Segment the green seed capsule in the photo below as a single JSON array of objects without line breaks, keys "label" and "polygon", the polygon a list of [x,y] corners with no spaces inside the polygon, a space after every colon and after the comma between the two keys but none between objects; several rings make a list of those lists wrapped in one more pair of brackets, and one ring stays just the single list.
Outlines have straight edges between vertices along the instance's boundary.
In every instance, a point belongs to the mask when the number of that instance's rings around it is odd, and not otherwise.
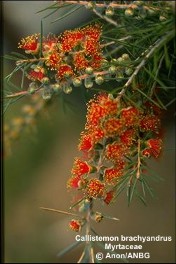
[{"label": "green seed capsule", "polygon": [[50,87],[55,93],[59,93],[57,92],[61,91],[62,87],[59,83],[55,83],[55,84],[50,85]]},{"label": "green seed capsule", "polygon": [[104,81],[104,77],[99,75],[98,74],[95,78],[95,83],[99,85],[101,85]]},{"label": "green seed capsule", "polygon": [[85,78],[84,83],[85,87],[88,89],[92,88],[93,86],[93,82],[91,78]]},{"label": "green seed capsule", "polygon": [[91,2],[88,2],[86,6],[87,9],[91,10],[95,7],[95,3]]},{"label": "green seed capsule", "polygon": [[132,9],[129,8],[125,10],[125,15],[129,17],[133,16],[134,13]]},{"label": "green seed capsule", "polygon": [[52,94],[51,90],[49,86],[44,86],[42,90],[42,98],[45,100],[50,100],[52,96]]},{"label": "green seed capsule", "polygon": [[133,70],[134,69],[127,67],[129,68],[125,68],[125,74],[129,76],[132,74]]},{"label": "green seed capsule", "polygon": [[48,84],[50,80],[49,79],[48,77],[43,77],[45,78],[42,78],[41,82],[44,84]]},{"label": "green seed capsule", "polygon": [[76,88],[77,87],[81,86],[82,82],[81,79],[78,78],[74,78],[73,80],[73,84]]},{"label": "green seed capsule", "polygon": [[108,70],[110,74],[115,74],[117,69],[116,66],[112,65],[113,66],[110,66]]},{"label": "green seed capsule", "polygon": [[110,16],[109,17],[114,15],[114,8],[111,6],[109,6],[106,10],[105,12],[106,16]]},{"label": "green seed capsule", "polygon": [[72,92],[72,88],[70,84],[67,83],[63,85],[63,89],[62,87],[64,93],[66,94],[70,94]]},{"label": "green seed capsule", "polygon": [[85,69],[85,73],[91,75],[93,72],[93,68],[92,67],[88,67]]}]

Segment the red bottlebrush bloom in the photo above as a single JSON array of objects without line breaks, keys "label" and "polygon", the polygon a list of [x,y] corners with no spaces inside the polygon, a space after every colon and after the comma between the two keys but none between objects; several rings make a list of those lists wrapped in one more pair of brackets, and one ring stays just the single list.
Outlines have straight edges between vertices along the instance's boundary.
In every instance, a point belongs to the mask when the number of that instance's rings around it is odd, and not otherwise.
[{"label": "red bottlebrush bloom", "polygon": [[105,112],[102,106],[98,105],[98,103],[93,100],[90,100],[88,108],[87,119],[87,123],[86,128],[90,128],[90,127],[94,128],[94,127],[99,125],[100,123],[101,118],[104,116]]},{"label": "red bottlebrush bloom", "polygon": [[102,32],[101,27],[99,24],[94,24],[96,25],[90,25],[86,26],[83,30],[84,33],[87,38],[91,38],[95,42],[99,41],[100,37]]},{"label": "red bottlebrush bloom", "polygon": [[104,132],[106,136],[113,136],[121,134],[124,130],[124,126],[121,121],[120,119],[115,118],[111,118],[109,119],[104,121],[102,125],[103,127]]},{"label": "red bottlebrush bloom", "polygon": [[117,167],[112,167],[114,168],[105,169],[104,175],[104,179],[107,184],[113,184],[117,183],[117,182],[119,178],[119,177],[123,175],[123,170],[121,168]]},{"label": "red bottlebrush bloom", "polygon": [[73,62],[76,69],[79,70],[85,70],[86,66],[87,68],[89,64],[83,53],[77,53],[75,54],[74,54],[73,58]]},{"label": "red bottlebrush bloom", "polygon": [[57,80],[58,79],[62,79],[63,78],[72,76],[74,74],[72,69],[71,66],[67,65],[68,64],[64,64],[60,66],[56,75]]},{"label": "red bottlebrush bloom", "polygon": [[82,231],[81,230],[81,226],[82,226],[80,221],[78,220],[76,220],[72,219],[69,224],[70,229],[76,232]]},{"label": "red bottlebrush bloom", "polygon": [[130,107],[122,109],[121,112],[121,117],[123,121],[125,126],[130,127],[132,127],[138,125],[139,121],[139,115],[140,113],[138,109],[134,107],[131,107],[130,105]]},{"label": "red bottlebrush bloom", "polygon": [[104,138],[104,131],[103,133],[102,129],[98,128],[95,128],[93,132],[92,130],[92,142],[95,144],[99,142],[100,140]]},{"label": "red bottlebrush bloom", "polygon": [[148,101],[143,105],[146,107],[146,112],[148,112],[155,115],[160,115],[161,113],[161,108],[160,108],[156,105]]},{"label": "red bottlebrush bloom", "polygon": [[33,34],[35,35],[27,36],[27,37],[22,39],[21,42],[18,47],[25,50],[26,53],[31,54],[29,53],[33,54],[37,54],[39,50],[39,41],[38,43],[39,35],[41,34]]},{"label": "red bottlebrush bloom", "polygon": [[[91,55],[98,54],[96,53],[100,50],[100,46],[99,42],[96,42],[92,39],[90,38],[86,40],[84,44],[84,50],[86,55]],[[95,56],[94,59],[96,59]]]},{"label": "red bottlebrush bloom", "polygon": [[127,146],[128,147],[132,145],[135,140],[135,136],[136,132],[134,129],[127,129],[120,137],[120,139],[121,143]]},{"label": "red bottlebrush bloom", "polygon": [[148,147],[149,145],[150,152],[153,157],[158,158],[161,152],[162,146],[162,140],[160,139],[149,139],[147,142]]},{"label": "red bottlebrush bloom", "polygon": [[97,69],[100,68],[103,60],[103,58],[102,54],[98,53],[94,53],[96,54],[93,54],[91,58],[92,58],[89,63],[89,67],[90,65],[93,69]]},{"label": "red bottlebrush bloom", "polygon": [[44,70],[43,68],[37,69],[37,68],[34,70],[32,70],[28,73],[27,78],[33,81],[38,81],[36,80],[40,81],[45,77]]},{"label": "red bottlebrush bloom", "polygon": [[114,191],[109,191],[108,193],[107,191],[105,198],[104,197],[104,202],[108,205],[112,200],[114,197]]},{"label": "red bottlebrush bloom", "polygon": [[58,53],[58,51],[57,53],[56,51],[48,55],[45,63],[46,65],[47,66],[54,70],[55,69],[57,69],[59,65],[60,61],[61,63],[61,58]]},{"label": "red bottlebrush bloom", "polygon": [[44,56],[49,53],[53,51],[55,48],[56,50],[56,46],[58,42],[58,37],[54,36],[56,35],[48,34],[48,36],[47,37],[43,39],[42,46],[42,51]]},{"label": "red bottlebrush bloom", "polygon": [[71,171],[73,175],[80,176],[87,173],[91,173],[90,172],[92,168],[91,166],[87,164],[88,163],[83,161],[78,158],[76,158],[73,165],[72,171]]},{"label": "red bottlebrush bloom", "polygon": [[94,178],[90,180],[86,188],[86,193],[89,198],[98,198],[103,196],[104,195],[104,191],[105,187],[104,183],[103,183],[99,180],[95,178]]},{"label": "red bottlebrush bloom", "polygon": [[64,52],[68,52],[72,51],[73,47],[74,48],[83,41],[84,34],[82,30],[76,29],[77,30],[69,31],[65,31],[62,36],[60,42],[62,51]]},{"label": "red bottlebrush bloom", "polygon": [[161,124],[160,125],[160,120],[157,116],[153,115],[147,115],[143,117],[140,122],[139,126],[141,131],[151,131],[157,133],[159,133],[160,126]]},{"label": "red bottlebrush bloom", "polygon": [[80,142],[78,146],[78,148],[79,150],[87,152],[87,151],[91,150],[93,146],[92,143],[92,138],[89,134],[83,133],[82,132]]},{"label": "red bottlebrush bloom", "polygon": [[78,188],[79,187],[79,183],[81,179],[81,177],[76,175],[77,176],[73,176],[68,180],[67,185],[69,188]]},{"label": "red bottlebrush bloom", "polygon": [[117,161],[121,160],[123,157],[123,155],[127,154],[127,147],[122,144],[118,143],[119,142],[115,142],[111,144],[108,144],[106,147],[105,154],[106,158],[110,160]]},{"label": "red bottlebrush bloom", "polygon": [[117,100],[113,98],[111,98],[107,95],[109,94],[100,94],[97,98],[98,105],[99,103],[104,109],[105,114],[106,116],[111,115],[117,114],[118,106],[119,106]]}]

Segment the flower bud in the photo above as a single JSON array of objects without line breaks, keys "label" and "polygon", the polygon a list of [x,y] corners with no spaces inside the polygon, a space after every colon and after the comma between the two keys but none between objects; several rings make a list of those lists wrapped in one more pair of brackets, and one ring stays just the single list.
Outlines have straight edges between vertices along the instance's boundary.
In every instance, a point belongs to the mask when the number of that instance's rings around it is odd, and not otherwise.
[{"label": "flower bud", "polygon": [[82,225],[81,221],[73,219],[72,219],[69,224],[70,229],[76,232],[82,231],[81,230]]},{"label": "flower bud", "polygon": [[45,78],[42,78],[41,82],[44,84],[49,84],[49,80],[50,81],[48,77],[43,77]]},{"label": "flower bud", "polygon": [[133,16],[134,13],[132,9],[129,8],[125,10],[125,15],[129,17]]},{"label": "flower bud", "polygon": [[74,78],[73,80],[73,84],[76,88],[77,87],[81,86],[82,82],[81,79],[78,78]]},{"label": "flower bud", "polygon": [[93,72],[93,68],[92,67],[88,67],[85,69],[85,73],[91,75]]},{"label": "flower bud", "polygon": [[111,6],[109,6],[106,10],[105,12],[106,16],[110,16],[109,17],[114,15],[114,8]]},{"label": "flower bud", "polygon": [[59,93],[57,92],[61,91],[62,87],[61,84],[57,83],[53,84],[51,84],[50,87],[55,93]]},{"label": "flower bud", "polygon": [[98,223],[102,221],[103,217],[103,215],[99,212],[94,212],[94,214],[93,212],[91,216],[92,220],[93,220]]},{"label": "flower bud", "polygon": [[29,85],[29,86],[28,90],[29,94],[34,94],[38,87],[37,83],[33,82],[32,81]]},{"label": "flower bud", "polygon": [[86,198],[86,199],[83,200],[79,205],[79,212],[84,212],[88,210],[90,206],[90,200]]},{"label": "flower bud", "polygon": [[42,94],[42,98],[45,100],[50,100],[52,96],[52,95],[50,87],[45,85],[44,87],[43,85]]},{"label": "flower bud", "polygon": [[88,89],[92,88],[93,86],[93,82],[91,78],[85,78],[84,83],[85,87]]},{"label": "flower bud", "polygon": [[104,81],[104,77],[100,75],[97,75],[95,78],[95,83],[99,85],[101,85]]},{"label": "flower bud", "polygon": [[72,92],[72,88],[70,84],[69,83],[65,83],[63,86],[63,88],[62,88],[64,93],[66,94],[70,94]]},{"label": "flower bud", "polygon": [[121,58],[124,60],[129,60],[130,59],[129,54],[125,53],[123,54],[122,54]]},{"label": "flower bud", "polygon": [[110,66],[108,70],[110,74],[115,74],[117,69],[116,66],[112,65],[113,66]]},{"label": "flower bud", "polygon": [[132,68],[128,67],[126,67],[125,70],[125,74],[129,76],[132,74],[133,70]]},{"label": "flower bud", "polygon": [[168,18],[164,17],[166,16],[160,15],[159,20],[162,22],[166,20]]},{"label": "flower bud", "polygon": [[86,8],[90,10],[91,10],[95,7],[95,3],[94,3],[90,1],[90,2],[87,3]]}]

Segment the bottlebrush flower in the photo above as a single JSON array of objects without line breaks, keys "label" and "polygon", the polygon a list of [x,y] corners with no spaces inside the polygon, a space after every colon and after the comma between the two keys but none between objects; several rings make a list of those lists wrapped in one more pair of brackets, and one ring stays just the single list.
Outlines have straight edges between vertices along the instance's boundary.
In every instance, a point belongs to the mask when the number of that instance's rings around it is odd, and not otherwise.
[{"label": "bottlebrush flower", "polygon": [[99,41],[99,40],[101,36],[102,30],[100,25],[98,24],[94,24],[96,25],[90,25],[86,26],[83,30],[85,36],[92,39],[95,42]]},{"label": "bottlebrush flower", "polygon": [[85,54],[87,55],[91,55],[89,56],[96,54],[97,54],[100,49],[100,45],[99,42],[96,42],[90,38],[91,39],[87,39],[84,43],[84,46],[83,46]]},{"label": "bottlebrush flower", "polygon": [[57,51],[53,51],[52,53],[48,53],[46,56],[46,60],[45,62],[46,66],[50,67],[52,70],[56,70],[58,68],[61,61],[61,57],[59,55]]},{"label": "bottlebrush flower", "polygon": [[124,130],[124,126],[120,119],[113,117],[115,118],[110,118],[104,121],[102,125],[104,133],[106,134],[104,135],[109,137],[111,136],[115,136],[121,134]]},{"label": "bottlebrush flower", "polygon": [[149,139],[146,143],[148,147],[147,149],[143,150],[142,154],[145,156],[149,157],[152,156],[156,158],[158,158],[161,152],[162,146],[162,140],[160,139]]},{"label": "bottlebrush flower", "polygon": [[84,54],[82,52],[80,53],[76,53],[73,55],[73,59],[74,67],[78,70],[84,70],[88,67],[89,63],[87,59],[86,59]]},{"label": "bottlebrush flower", "polygon": [[153,131],[151,132],[159,133],[160,125],[161,127],[160,120],[158,117],[159,116],[151,115],[147,115],[143,117],[140,122],[139,126],[141,131]]},{"label": "bottlebrush flower", "polygon": [[56,76],[56,79],[61,79],[69,77],[73,75],[74,74],[72,69],[70,65],[66,64],[62,64],[64,65],[61,65],[58,69]]},{"label": "bottlebrush flower", "polygon": [[112,191],[107,192],[105,195],[104,201],[107,205],[111,202],[114,197],[114,191],[110,190]]},{"label": "bottlebrush flower", "polygon": [[128,127],[132,127],[138,125],[139,121],[139,115],[140,113],[138,109],[134,107],[130,106],[131,107],[123,108],[121,111],[121,118],[123,121],[125,126]]},{"label": "bottlebrush flower", "polygon": [[105,112],[102,106],[101,106],[94,100],[90,100],[89,103],[87,113],[87,121],[86,128],[88,129],[92,127],[94,128],[96,126],[100,124],[101,117],[102,118],[105,114]]},{"label": "bottlebrush flower", "polygon": [[75,29],[77,30],[74,30],[70,31],[72,30],[65,31],[61,37],[60,42],[61,50],[64,52],[68,52],[72,51],[73,47],[74,48],[83,41],[84,36],[84,32],[80,29]]},{"label": "bottlebrush flower", "polygon": [[135,140],[136,131],[133,129],[127,129],[124,133],[120,135],[120,142],[128,147],[132,145]]},{"label": "bottlebrush flower", "polygon": [[127,147],[120,143],[115,141],[115,142],[111,143],[113,144],[108,144],[106,147],[105,154],[106,158],[115,162],[117,162],[123,158],[123,156],[127,154],[128,152],[128,151]]},{"label": "bottlebrush flower", "polygon": [[113,184],[117,183],[117,182],[119,178],[119,177],[123,175],[123,171],[122,169],[117,167],[115,167],[111,168],[105,169],[104,174],[104,179],[105,183],[109,184]]},{"label": "bottlebrush flower", "polygon": [[110,115],[114,115],[117,114],[117,110],[119,109],[119,103],[116,99],[112,98],[106,94],[102,94],[98,95],[97,99],[97,103],[100,104],[103,108],[106,116]]},{"label": "bottlebrush flower", "polygon": [[76,232],[80,232],[81,230],[82,225],[81,221],[73,219],[72,219],[69,224],[70,229]]},{"label": "bottlebrush flower", "polygon": [[86,193],[89,198],[99,198],[103,196],[104,194],[105,187],[104,183],[103,183],[99,180],[95,178],[94,178],[90,180],[87,185],[86,189]]},{"label": "bottlebrush flower", "polygon": [[85,162],[78,158],[76,158],[74,162],[73,167],[71,171],[73,175],[80,176],[84,174],[90,173],[92,169],[92,167]]},{"label": "bottlebrush flower", "polygon": [[41,67],[36,67],[35,69],[30,71],[29,73],[28,71],[27,78],[33,81],[38,81],[36,80],[41,81],[42,81],[42,79],[46,76],[45,73],[45,69]]},{"label": "bottlebrush flower", "polygon": [[48,54],[54,52],[52,51],[58,49],[56,48],[58,41],[58,37],[56,37],[56,36],[52,34],[48,34],[48,36],[47,37],[43,39],[42,44],[42,52],[44,57]]},{"label": "bottlebrush flower", "polygon": [[81,177],[76,175],[77,176],[73,176],[68,180],[67,185],[68,188],[78,188],[79,186],[79,182],[81,179]]},{"label": "bottlebrush flower", "polygon": [[29,54],[33,54],[34,55],[38,53],[39,49],[39,41],[38,41],[40,34],[35,34],[33,35],[25,37],[27,38],[22,38],[20,43],[19,44],[18,48],[20,48],[25,50],[25,53]]},{"label": "bottlebrush flower", "polygon": [[104,59],[101,53],[96,53],[91,56],[91,60],[89,62],[89,66],[92,67],[95,71],[95,69],[99,69],[101,66],[103,62],[103,58]]},{"label": "bottlebrush flower", "polygon": [[92,139],[91,135],[90,135],[86,133],[81,133],[81,137],[79,145],[78,144],[78,149],[82,151],[87,152],[91,150],[93,146],[92,143]]}]

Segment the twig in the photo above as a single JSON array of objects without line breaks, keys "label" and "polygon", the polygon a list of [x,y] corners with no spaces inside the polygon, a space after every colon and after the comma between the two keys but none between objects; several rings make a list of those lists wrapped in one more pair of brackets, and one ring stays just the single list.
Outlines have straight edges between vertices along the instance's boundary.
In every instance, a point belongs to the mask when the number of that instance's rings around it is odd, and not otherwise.
[{"label": "twig", "polygon": [[50,211],[59,213],[68,215],[80,217],[79,215],[69,212],[59,210],[50,208],[40,207],[40,209]]},{"label": "twig", "polygon": [[93,12],[102,19],[106,20],[107,22],[117,27],[118,25],[116,21],[115,23],[115,21],[111,19],[106,16],[102,15],[94,8],[93,7]]},{"label": "twig", "polygon": [[[174,32],[175,31],[170,31],[172,32],[169,32],[164,36],[157,40],[150,50],[147,54],[144,58],[136,68],[132,75],[131,76],[125,84],[123,88],[119,94],[120,97],[124,94],[127,87],[131,84],[133,80],[141,69],[146,63],[147,61],[160,46],[161,45],[168,39],[170,38],[168,37],[171,37]],[[147,50],[142,54],[146,54]]]},{"label": "twig", "polygon": [[140,144],[141,142],[139,138],[138,140],[138,155],[137,168],[136,178],[139,179],[140,177],[140,168],[141,164],[140,153]]}]

